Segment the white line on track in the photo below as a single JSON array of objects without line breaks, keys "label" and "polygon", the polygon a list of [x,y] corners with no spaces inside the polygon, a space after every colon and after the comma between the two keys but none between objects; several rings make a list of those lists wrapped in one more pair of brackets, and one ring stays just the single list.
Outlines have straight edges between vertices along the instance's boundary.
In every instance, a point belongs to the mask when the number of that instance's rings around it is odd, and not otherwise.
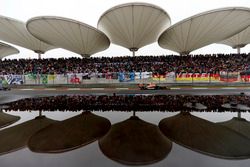
[{"label": "white line on track", "polygon": [[56,90],[56,88],[44,88],[44,90]]},{"label": "white line on track", "polygon": [[220,88],[223,89],[238,89],[234,87],[222,87],[224,88]]},{"label": "white line on track", "polygon": [[79,88],[69,88],[66,90],[82,90]]},{"label": "white line on track", "polygon": [[25,90],[23,91],[29,90],[33,90],[35,89],[31,89],[25,88],[26,89],[19,89],[21,90]]},{"label": "white line on track", "polygon": [[91,90],[104,90],[104,88],[91,88]]},{"label": "white line on track", "polygon": [[128,90],[130,88],[115,88],[118,90]]},{"label": "white line on track", "polygon": [[175,88],[169,88],[172,90],[178,90],[182,88],[173,87]]},{"label": "white line on track", "polygon": [[206,87],[195,87],[191,89],[198,89],[202,90],[205,89],[209,89]]}]

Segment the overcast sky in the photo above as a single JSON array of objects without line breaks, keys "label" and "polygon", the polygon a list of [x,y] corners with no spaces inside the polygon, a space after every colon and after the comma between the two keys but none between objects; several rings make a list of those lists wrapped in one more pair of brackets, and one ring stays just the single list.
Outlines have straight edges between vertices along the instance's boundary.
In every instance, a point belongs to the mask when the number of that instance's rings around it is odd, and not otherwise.
[{"label": "overcast sky", "polygon": [[[107,10],[112,7],[124,3],[133,2],[135,1],[121,0],[92,0],[88,1],[84,0],[17,0],[0,0],[0,15],[14,18],[25,22],[29,19],[36,16],[60,16],[75,19],[95,27],[100,16]],[[250,7],[250,0],[149,0],[145,1],[137,0],[137,2],[145,2],[154,4],[159,6],[166,10],[169,15],[170,15],[172,24],[174,24],[186,18],[201,12],[213,9],[224,7],[238,6],[239,7]],[[235,53],[237,51],[228,46],[219,44],[213,44],[192,52],[193,54],[216,53]],[[174,54],[178,54],[161,48],[155,43],[142,48],[135,54],[139,55],[153,55]],[[107,50],[96,54],[93,56],[118,56],[131,55],[128,49],[112,44]],[[46,52],[43,56],[44,58],[55,57],[65,57],[78,56],[77,54],[61,49],[57,49]],[[10,56],[7,58],[14,58],[18,56],[24,58],[32,58],[37,57],[35,53],[26,49],[16,46],[21,52],[17,55]],[[240,52],[250,52],[250,45],[248,45]]]}]

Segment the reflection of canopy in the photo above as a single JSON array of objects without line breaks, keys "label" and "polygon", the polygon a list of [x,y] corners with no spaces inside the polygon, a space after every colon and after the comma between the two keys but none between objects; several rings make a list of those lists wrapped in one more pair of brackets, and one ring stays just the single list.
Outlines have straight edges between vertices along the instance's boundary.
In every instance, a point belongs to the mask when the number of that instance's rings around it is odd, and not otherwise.
[{"label": "reflection of canopy", "polygon": [[10,18],[4,16],[0,16],[0,40],[6,41],[6,42],[10,43],[29,49],[34,51],[37,53],[43,53],[49,50],[54,48],[54,47],[43,42],[42,42],[31,35],[27,30],[24,23],[20,21]]},{"label": "reflection of canopy", "polygon": [[232,48],[236,48],[240,47],[239,48],[243,47],[248,44],[250,43],[250,25],[249,27],[245,29],[239,33],[227,39],[220,42],[219,43],[225,44],[231,46]]},{"label": "reflection of canopy", "polygon": [[223,125],[229,128],[234,130],[239,133],[240,133],[245,136],[249,138],[250,140],[250,122],[245,119],[241,118],[233,117],[235,118],[233,118],[230,120],[223,122],[218,123],[222,125]]},{"label": "reflection of canopy", "polygon": [[224,107],[223,108],[232,110],[245,111],[250,111],[250,108],[247,106],[242,104],[232,103],[226,103],[220,106]]},{"label": "reflection of canopy", "polygon": [[200,110],[205,110],[208,108],[206,106],[200,103],[192,102],[187,102],[189,103],[184,103],[184,107],[189,108],[187,109]]},{"label": "reflection of canopy", "polygon": [[39,116],[34,119],[17,125],[0,131],[0,154],[5,154],[14,151],[18,150],[26,146],[29,139],[31,135],[32,135],[41,129],[42,129],[50,124],[56,122],[53,120],[49,119],[44,116]]},{"label": "reflection of canopy", "polygon": [[131,51],[135,51],[140,48],[144,46],[152,43],[156,41],[160,33],[164,30],[170,26],[170,18],[168,14],[164,10],[157,6],[151,4],[145,3],[129,3],[120,5],[114,7],[105,12],[100,18],[98,22],[98,29],[102,30],[111,40],[115,44],[120,45],[131,50]]},{"label": "reflection of canopy", "polygon": [[225,127],[194,116],[189,113],[185,112],[181,112],[181,113],[171,117],[161,120],[159,124],[160,129],[167,137],[171,139],[175,142],[193,150],[209,155],[216,157],[223,158],[233,159],[246,158],[250,158],[250,143],[249,139],[242,135],[236,132]]},{"label": "reflection of canopy", "polygon": [[193,51],[202,47],[225,39],[241,31],[246,28],[249,24],[250,14],[250,8],[240,8],[232,7],[230,8],[225,8],[208,11],[191,17],[184,20],[172,26],[166,30],[162,33],[158,40],[160,46],[166,49],[169,49],[177,52],[181,54],[187,54]]},{"label": "reflection of canopy", "polygon": [[56,123],[41,130],[31,137],[28,143],[28,147],[35,152],[44,152],[55,153],[68,151],[88,144],[98,139],[107,133],[111,126],[111,123],[105,118],[95,115],[90,112],[84,112],[79,115],[63,121]]},{"label": "reflection of canopy", "polygon": [[8,56],[14,54],[18,54],[19,52],[19,50],[11,46],[4,43],[0,42],[0,59],[1,59],[6,56]]},{"label": "reflection of canopy", "polygon": [[154,163],[161,160],[166,157],[171,150],[172,146],[172,142],[163,135],[160,131],[158,127],[150,123],[144,121],[135,116],[134,116],[124,121],[113,125],[110,130],[104,137],[99,140],[99,146],[102,152],[108,157],[114,160],[124,164],[133,165],[144,165]]},{"label": "reflection of canopy", "polygon": [[109,47],[110,43],[109,39],[107,38],[105,34],[95,28],[88,25],[68,18],[48,16],[44,17],[37,17],[30,19],[27,23],[27,27],[28,31],[36,37],[41,40],[63,48],[79,54],[83,56],[88,57],[93,54],[106,49]]},{"label": "reflection of canopy", "polygon": [[11,124],[14,123],[20,119],[20,117],[18,116],[11,115],[3,112],[2,109],[3,109],[7,106],[0,106],[0,128],[2,128]]}]

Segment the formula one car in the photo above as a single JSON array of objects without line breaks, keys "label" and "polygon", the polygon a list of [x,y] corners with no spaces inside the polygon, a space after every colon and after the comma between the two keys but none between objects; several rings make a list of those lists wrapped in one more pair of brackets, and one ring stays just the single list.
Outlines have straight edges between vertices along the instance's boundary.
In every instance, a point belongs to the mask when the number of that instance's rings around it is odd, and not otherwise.
[{"label": "formula one car", "polygon": [[154,83],[151,83],[147,84],[138,84],[138,87],[142,90],[170,90],[170,88],[166,86],[164,86],[158,85]]}]

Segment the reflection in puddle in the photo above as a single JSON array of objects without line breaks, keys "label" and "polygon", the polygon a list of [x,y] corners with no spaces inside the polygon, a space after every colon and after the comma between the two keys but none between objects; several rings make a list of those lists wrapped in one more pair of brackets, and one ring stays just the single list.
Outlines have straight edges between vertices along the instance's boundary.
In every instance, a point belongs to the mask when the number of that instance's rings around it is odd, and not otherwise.
[{"label": "reflection in puddle", "polygon": [[9,128],[4,129],[0,131],[0,154],[5,154],[14,151],[16,151],[22,148],[27,146],[27,143],[30,137],[36,133],[38,131],[55,122],[54,120],[47,118],[44,116],[39,116],[34,119],[17,125]]},{"label": "reflection in puddle", "polygon": [[[170,139],[175,142],[192,150],[214,157],[230,159],[249,158],[250,154],[250,140],[248,136],[250,130],[249,121],[238,121],[232,125],[222,125],[208,121],[192,115],[188,112],[197,111],[220,112],[229,111],[233,112],[246,111],[241,108],[235,108],[233,104],[231,108],[224,108],[225,104],[229,104],[233,101],[246,108],[250,101],[249,96],[236,95],[224,96],[220,95],[206,96],[163,95],[131,95],[127,96],[123,95],[115,95],[111,96],[103,95],[98,96],[90,95],[84,96],[75,95],[71,96],[58,96],[52,97],[28,98],[13,102],[7,103],[9,107],[4,113],[18,111],[84,111],[82,114],[60,122],[55,122],[49,121],[54,124],[33,131],[23,125],[36,121],[32,120],[0,131],[0,145],[8,145],[11,147],[0,152],[6,153],[26,146],[27,140],[30,149],[35,152],[58,153],[67,151],[84,146],[94,141],[99,139],[99,146],[102,152],[109,158],[123,164],[135,165],[150,164],[159,161],[165,157],[170,153],[172,146]],[[137,117],[133,116],[127,120],[116,123],[110,127],[110,123],[106,118],[100,117],[85,111],[148,111],[182,112],[174,116],[162,120],[159,125],[160,129],[155,125],[142,120],[141,116]],[[33,133],[23,132],[22,127]],[[13,135],[8,137],[8,131]],[[89,117],[82,116],[88,113]],[[237,122],[245,122],[241,125]],[[21,137],[23,140],[16,140]],[[118,114],[113,112],[112,115]],[[163,118],[162,116],[159,121]]]},{"label": "reflection in puddle", "polygon": [[110,128],[111,124],[108,119],[98,116],[87,111],[79,115],[66,120],[55,123],[41,130],[32,136],[28,142],[28,146],[32,151],[37,152],[58,153],[67,151],[78,148],[78,147],[86,145],[98,139],[107,133]]},{"label": "reflection in puddle", "polygon": [[172,95],[118,95],[120,96],[115,95],[111,96],[107,95],[101,95],[97,96],[93,95],[75,95],[69,96],[63,95],[65,96],[57,96],[34,98],[28,98],[13,102],[5,103],[10,107],[5,110],[24,111],[34,110],[65,111],[80,111],[84,110],[101,111],[162,111],[174,111],[193,110],[193,108],[186,104],[195,102],[195,103],[206,107],[199,110],[200,111],[205,111],[222,112],[232,110],[224,107],[223,108],[223,104],[231,103],[231,102],[235,103],[236,102],[242,105],[246,105],[250,104],[250,96],[234,95],[218,95],[204,96]]},{"label": "reflection in puddle", "polygon": [[250,140],[242,135],[239,134],[223,126],[208,121],[197,117],[192,115],[188,112],[182,112],[174,116],[166,118],[160,121],[159,126],[162,132],[168,137],[175,142],[182,145],[194,150],[213,156],[221,158],[236,159],[242,159],[250,157]]},{"label": "reflection in puddle", "polygon": [[0,128],[2,128],[12,124],[18,121],[20,118],[19,116],[16,116],[5,113],[1,110],[6,109],[10,106],[4,105],[0,105]]},{"label": "reflection in puddle", "polygon": [[0,96],[0,105],[7,103],[13,102],[26,98],[30,98],[30,96],[22,95],[6,95],[4,96]]},{"label": "reflection in puddle", "polygon": [[249,122],[245,119],[243,118],[235,117],[230,120],[223,122],[218,123],[222,125],[223,125],[243,135],[249,138],[250,140],[250,122]]},{"label": "reflection in puddle", "polygon": [[118,162],[131,165],[138,165],[149,164],[154,163],[161,160],[166,157],[171,150],[172,146],[172,142],[168,139],[162,134],[157,126],[139,119],[137,116],[133,116],[128,119],[119,123],[112,125],[111,129],[104,137],[99,140],[99,144],[100,148],[105,155],[110,158]]}]

